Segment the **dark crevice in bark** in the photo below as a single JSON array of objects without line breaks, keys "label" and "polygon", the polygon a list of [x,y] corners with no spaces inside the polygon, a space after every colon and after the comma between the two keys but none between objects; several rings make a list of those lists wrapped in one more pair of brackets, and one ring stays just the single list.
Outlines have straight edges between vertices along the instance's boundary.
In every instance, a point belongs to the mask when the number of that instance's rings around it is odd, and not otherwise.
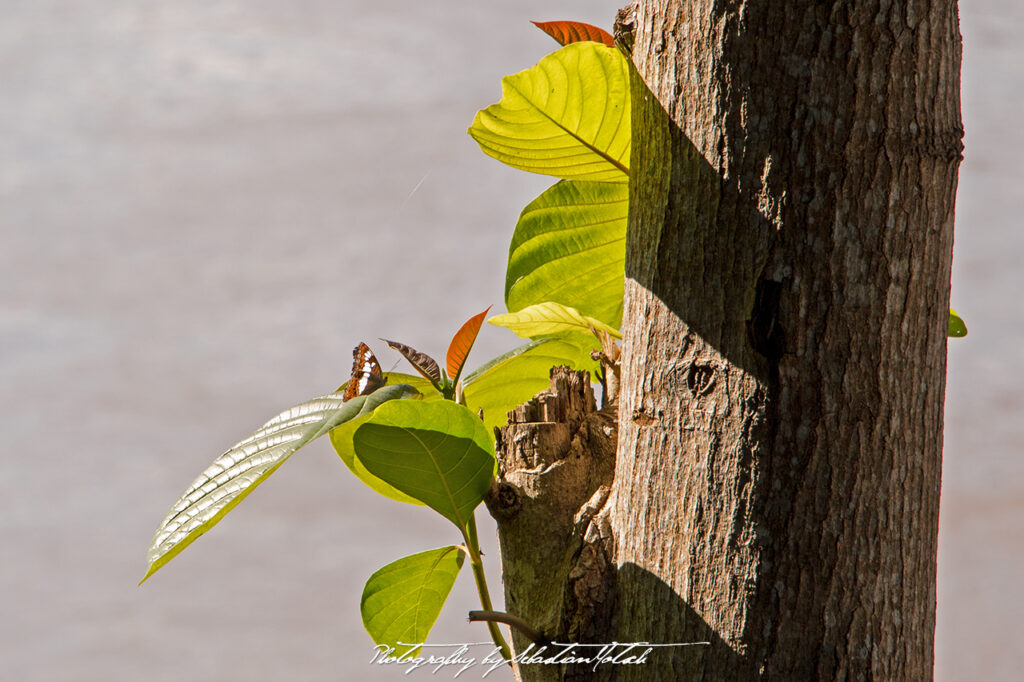
[{"label": "dark crevice in bark", "polygon": [[784,350],[784,336],[778,314],[778,310],[782,293],[783,283],[763,277],[759,280],[756,287],[754,307],[748,323],[748,331],[751,345],[754,349],[768,360],[772,365],[776,365]]}]

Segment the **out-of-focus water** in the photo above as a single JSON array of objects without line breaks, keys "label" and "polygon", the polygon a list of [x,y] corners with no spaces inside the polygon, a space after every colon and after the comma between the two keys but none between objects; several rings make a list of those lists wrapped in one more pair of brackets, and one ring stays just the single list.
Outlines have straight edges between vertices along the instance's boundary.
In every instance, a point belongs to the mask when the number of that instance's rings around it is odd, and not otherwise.
[{"label": "out-of-focus water", "polygon": [[[0,470],[0,572],[4,617],[0,622],[0,678],[7,680],[291,680],[400,679],[400,670],[367,666],[372,651],[357,614],[362,583],[377,567],[406,554],[458,541],[442,519],[378,498],[353,480],[325,443],[303,450],[221,524],[141,588],[145,547],[168,506],[215,456],[282,408],[334,388],[346,378],[352,345],[387,336],[440,356],[460,322],[501,298],[507,242],[519,210],[551,181],[513,171],[483,156],[465,132],[475,111],[500,98],[499,77],[526,67],[556,46],[526,21],[572,17],[608,26],[620,1],[566,0],[510,3],[186,0],[175,2],[37,0],[5,4],[0,30],[0,422],[4,444]],[[1024,105],[1024,8],[1008,0],[978,0],[964,5],[964,109],[968,134],[959,201],[953,302],[971,327],[969,338],[951,343],[941,541],[937,680],[1015,680],[1024,664],[1020,647],[1008,639],[1023,608],[1017,569],[1024,552],[1024,449],[1020,256],[1024,140],[1017,120]],[[483,629],[463,622],[475,596],[466,573],[433,635],[437,641],[483,641]],[[515,344],[510,336],[488,328],[472,353],[479,362]],[[497,552],[491,529],[481,531],[493,565]],[[397,360],[379,348],[385,366]]]}]

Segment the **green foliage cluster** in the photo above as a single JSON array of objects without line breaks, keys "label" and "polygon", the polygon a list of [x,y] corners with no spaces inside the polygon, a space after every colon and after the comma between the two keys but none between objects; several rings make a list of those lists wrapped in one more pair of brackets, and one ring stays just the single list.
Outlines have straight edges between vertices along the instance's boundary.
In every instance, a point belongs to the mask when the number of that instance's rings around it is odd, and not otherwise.
[{"label": "green foliage cluster", "polygon": [[[621,325],[629,146],[628,66],[616,49],[594,42],[574,42],[543,59],[535,67],[503,79],[503,100],[479,113],[469,131],[486,153],[516,168],[556,176],[561,180],[525,208],[517,225],[510,249],[505,298],[509,312],[488,320],[527,339],[526,343],[470,372],[462,372],[486,311],[470,319],[453,337],[444,370],[431,357],[396,342],[387,343],[406,357],[420,375],[388,373],[384,387],[344,400],[344,384],[337,393],[318,397],[286,410],[215,460],[172,507],[158,529],[148,553],[149,566],[143,582],[213,526],[298,449],[326,434],[342,460],[357,478],[378,493],[398,501],[428,507],[453,523],[463,542],[404,557],[377,571],[366,584],[361,604],[363,623],[376,644],[397,647],[424,642],[468,556],[485,611],[491,609],[477,538],[474,514],[498,474],[491,431],[506,420],[506,413],[548,386],[548,373],[555,364],[597,372],[591,353],[599,344],[596,334],[618,339]],[[495,643],[507,657],[509,649],[494,623],[488,623]],[[574,28],[572,24],[541,26],[549,32]]]},{"label": "green foliage cluster", "polygon": [[[478,113],[468,131],[485,153],[517,169],[554,176],[560,180],[523,209],[511,240],[504,295],[508,311],[488,321],[512,331],[529,342],[464,374],[465,362],[487,310],[469,320],[449,346],[445,373],[432,358],[396,342],[387,342],[407,358],[420,375],[388,373],[386,386],[345,401],[341,392],[315,398],[283,412],[215,460],[171,508],[152,540],[144,581],[214,525],[302,446],[325,434],[351,473],[375,491],[394,500],[428,507],[453,523],[463,542],[404,557],[377,571],[366,584],[361,604],[363,622],[376,644],[424,643],[468,555],[485,611],[491,609],[473,518],[497,474],[492,428],[505,422],[507,412],[547,387],[550,368],[558,364],[600,373],[591,355],[601,338],[618,338],[622,315],[630,142],[629,64],[603,31],[580,23],[554,22],[537,25],[566,44],[531,68],[502,79],[502,100]],[[951,311],[950,336],[967,334],[961,319]],[[508,649],[496,625],[488,623],[496,645],[508,656]]]}]

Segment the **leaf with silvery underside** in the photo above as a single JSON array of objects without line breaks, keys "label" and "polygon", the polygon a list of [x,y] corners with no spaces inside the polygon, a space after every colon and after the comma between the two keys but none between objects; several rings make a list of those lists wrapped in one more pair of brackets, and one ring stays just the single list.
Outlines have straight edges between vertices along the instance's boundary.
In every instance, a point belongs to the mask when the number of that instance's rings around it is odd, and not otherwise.
[{"label": "leaf with silvery underside", "polygon": [[239,442],[218,458],[199,476],[173,506],[156,531],[147,555],[149,566],[144,581],[216,524],[297,450],[342,423],[371,411],[383,402],[418,395],[414,388],[407,385],[384,386],[369,395],[356,397],[346,402],[339,393],[318,397],[291,408],[273,418],[249,437]]},{"label": "leaf with silvery underside", "polygon": [[426,504],[464,531],[473,511],[489,489],[496,467],[492,439],[479,418],[464,406],[449,400],[433,401],[392,401],[379,407],[369,419],[358,427],[352,437],[356,457],[368,471],[400,491]]},{"label": "leaf with silvery underside", "polygon": [[488,323],[507,328],[522,338],[536,338],[569,334],[577,334],[590,335],[602,330],[615,338],[622,338],[618,330],[596,319],[583,315],[574,308],[553,302],[546,302],[527,307],[515,313],[508,313],[494,316],[489,319]]},{"label": "leaf with silvery underside", "polygon": [[[353,475],[370,488],[381,495],[400,502],[423,506],[422,502],[403,493],[369,472],[356,456],[352,440],[352,436],[357,428],[371,417],[373,410],[364,410],[362,414],[332,429],[329,434],[331,443],[340,458]],[[385,373],[389,384],[405,384],[410,385],[421,393],[424,401],[441,400],[441,395],[431,383],[423,377],[396,372]]]},{"label": "leaf with silvery underside", "polygon": [[402,354],[417,371],[439,388],[441,383],[441,375],[439,367],[436,361],[428,355],[420,352],[404,344],[382,338],[388,346]]},{"label": "leaf with silvery underside", "polygon": [[552,37],[563,46],[574,42],[585,41],[593,41],[609,46],[614,46],[614,37],[603,29],[583,22],[571,21],[558,21],[542,22],[530,21],[536,26]]},{"label": "leaf with silvery underside", "polygon": [[549,387],[550,371],[554,366],[567,366],[575,370],[587,370],[591,372],[592,380],[596,380],[594,373],[599,364],[590,357],[590,351],[600,348],[600,343],[593,337],[588,338],[575,335],[571,338],[555,338],[536,340],[518,347],[489,362],[465,376],[463,382],[466,405],[473,411],[482,410],[484,416],[483,423],[488,433],[493,432],[493,427],[507,424],[507,413]]},{"label": "leaf with silvery underside", "polygon": [[457,383],[464,367],[465,362],[478,334],[486,315],[492,306],[489,306],[486,310],[472,317],[464,323],[454,336],[448,349],[446,357],[447,373],[453,385]]},{"label": "leaf with silvery underside", "polygon": [[566,179],[624,183],[628,176],[630,137],[629,65],[618,49],[591,42],[575,42],[545,57],[533,67],[502,79],[502,100],[477,113],[468,132],[487,155],[516,168]]},{"label": "leaf with silvery underside", "polygon": [[402,644],[412,645],[425,642],[431,628],[436,621],[451,590],[464,561],[464,551],[458,546],[448,546],[404,557],[376,571],[368,580],[363,591],[360,607],[364,626],[375,643],[396,648],[395,656],[415,655],[416,650]]},{"label": "leaf with silvery underside", "polygon": [[624,281],[625,242],[628,211],[628,184],[562,181],[552,186],[523,209],[510,244],[505,289],[506,308],[514,313],[531,305],[549,301],[559,302],[617,328],[621,323]]},{"label": "leaf with silvery underside", "polygon": [[949,312],[948,335],[950,337],[964,337],[968,333],[966,325],[960,316],[951,308]]}]

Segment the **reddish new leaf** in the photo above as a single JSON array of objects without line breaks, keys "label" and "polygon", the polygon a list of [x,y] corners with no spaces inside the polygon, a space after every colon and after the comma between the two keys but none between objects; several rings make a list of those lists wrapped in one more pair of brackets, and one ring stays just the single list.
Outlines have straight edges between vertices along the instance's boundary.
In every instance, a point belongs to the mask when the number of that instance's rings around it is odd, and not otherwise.
[{"label": "reddish new leaf", "polygon": [[614,39],[612,35],[600,28],[583,22],[567,21],[554,21],[550,22],[531,22],[552,37],[563,46],[573,42],[586,41],[598,42],[610,47],[614,46]]},{"label": "reddish new leaf", "polygon": [[439,368],[435,360],[428,355],[417,351],[409,346],[393,341],[385,339],[380,339],[386,342],[388,346],[402,354],[419,373],[436,385],[439,385],[441,381],[441,376]]},{"label": "reddish new leaf", "polygon": [[457,382],[467,357],[474,343],[486,315],[492,306],[489,306],[485,311],[469,319],[458,331],[454,336],[447,352],[447,372],[453,383]]}]

